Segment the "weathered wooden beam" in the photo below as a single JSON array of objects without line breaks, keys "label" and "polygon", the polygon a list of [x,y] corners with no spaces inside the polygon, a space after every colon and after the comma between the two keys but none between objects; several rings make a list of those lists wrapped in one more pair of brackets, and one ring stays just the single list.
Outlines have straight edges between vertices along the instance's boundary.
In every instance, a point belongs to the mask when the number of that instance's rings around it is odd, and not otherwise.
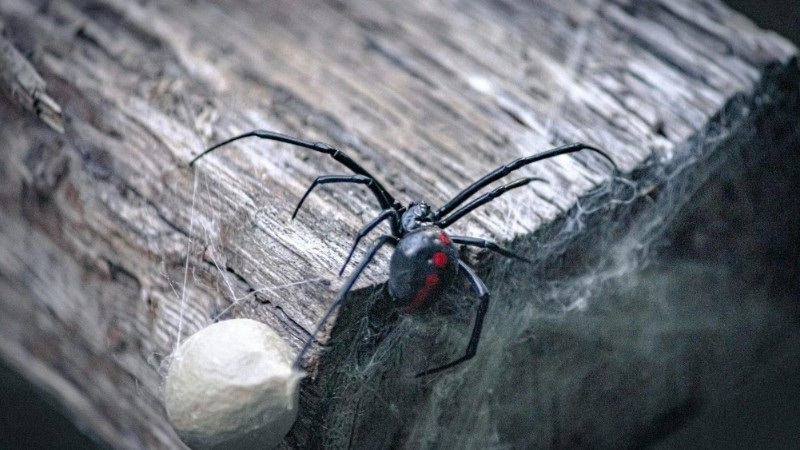
[{"label": "weathered wooden beam", "polygon": [[[567,142],[583,141],[606,149],[627,175],[652,160],[665,167],[710,140],[704,130],[736,95],[751,99],[781,77],[764,78],[764,71],[796,72],[795,49],[780,37],[761,31],[717,2],[455,2],[269,2],[265,4],[146,3],[113,0],[58,2],[9,0],[0,3],[1,62],[0,140],[3,144],[0,231],[0,356],[59,400],[86,429],[114,447],[167,447],[180,445],[165,419],[160,392],[169,355],[181,339],[216,320],[247,316],[273,325],[297,350],[342,283],[335,275],[356,230],[377,213],[374,200],[365,189],[333,187],[316,191],[294,221],[289,220],[296,202],[316,175],[348,173],[329,158],[284,145],[249,139],[188,166],[188,161],[206,146],[243,131],[262,128],[331,143],[361,162],[403,201],[422,199],[440,205],[477,177],[512,159]],[[453,227],[457,232],[507,242],[527,238],[574,207],[577,198],[612,177],[606,166],[591,155],[551,159],[524,171],[551,181],[493,202]],[[320,442],[328,400],[340,378],[320,379],[307,384],[304,396],[305,414],[289,441],[299,446]],[[382,255],[357,286],[373,286],[384,280],[387,255]],[[760,97],[755,109],[741,114],[780,115],[773,100]],[[18,88],[23,70],[35,88]],[[395,439],[415,439],[406,428]],[[797,84],[780,88],[796,94]]]}]

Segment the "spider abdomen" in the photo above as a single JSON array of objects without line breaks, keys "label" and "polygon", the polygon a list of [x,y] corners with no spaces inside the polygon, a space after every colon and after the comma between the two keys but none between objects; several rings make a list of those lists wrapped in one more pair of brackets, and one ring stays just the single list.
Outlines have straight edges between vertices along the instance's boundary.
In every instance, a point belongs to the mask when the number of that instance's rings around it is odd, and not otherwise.
[{"label": "spider abdomen", "polygon": [[458,271],[458,252],[447,234],[439,228],[434,226],[424,226],[408,233],[400,239],[391,258],[388,286],[389,293],[396,302],[398,307],[407,312],[415,311],[425,304],[429,300],[437,297],[445,289],[451,285]]}]

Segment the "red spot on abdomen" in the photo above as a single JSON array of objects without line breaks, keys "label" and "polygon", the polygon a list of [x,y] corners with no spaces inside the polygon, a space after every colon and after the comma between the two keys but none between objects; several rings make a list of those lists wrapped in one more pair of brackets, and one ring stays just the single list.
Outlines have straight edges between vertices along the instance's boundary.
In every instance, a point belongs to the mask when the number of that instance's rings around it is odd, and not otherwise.
[{"label": "red spot on abdomen", "polygon": [[447,255],[443,252],[437,252],[433,254],[432,261],[434,266],[438,268],[442,268],[443,267],[447,264],[448,260],[448,259]]},{"label": "red spot on abdomen", "polygon": [[439,239],[442,244],[446,245],[450,245],[452,242],[448,235],[446,233],[442,232],[439,235]]},{"label": "red spot on abdomen", "polygon": [[413,301],[406,307],[404,309],[405,312],[412,312],[418,309],[423,304],[430,294],[432,290],[439,281],[439,277],[436,273],[431,273],[426,276],[425,283],[417,292]]}]

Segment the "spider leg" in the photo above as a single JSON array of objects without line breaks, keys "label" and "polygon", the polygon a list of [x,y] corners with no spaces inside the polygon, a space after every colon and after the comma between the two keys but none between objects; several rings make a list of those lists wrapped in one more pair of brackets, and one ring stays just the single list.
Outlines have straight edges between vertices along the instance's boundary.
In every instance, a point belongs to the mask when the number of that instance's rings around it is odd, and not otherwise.
[{"label": "spider leg", "polygon": [[[400,210],[402,206],[385,188],[381,183],[364,168],[343,152],[326,143],[309,141],[265,130],[254,130],[249,132],[230,138],[208,148],[190,161],[188,165],[193,166],[195,162],[216,149],[243,138],[254,137],[286,143],[305,148],[328,155],[357,174],[370,178],[373,182],[368,186],[377,199],[382,209],[394,208]],[[393,224],[393,229],[399,233],[399,223]]]},{"label": "spider leg", "polygon": [[323,176],[317,176],[298,203],[292,215],[292,219],[294,219],[305,200],[316,186],[335,183],[349,183],[370,185],[375,181],[373,178],[363,175],[327,175]]},{"label": "spider leg", "polygon": [[294,369],[299,370],[303,357],[310,348],[313,342],[328,320],[333,313],[344,301],[360,275],[382,247],[387,244],[396,245],[398,238],[387,235],[377,238],[358,267],[348,279],[342,287],[333,303],[328,308],[323,316],[298,354],[293,365]]},{"label": "spider leg", "polygon": [[603,151],[594,147],[581,143],[575,143],[554,148],[540,153],[525,157],[520,158],[498,168],[473,183],[459,193],[434,213],[434,218],[437,219],[442,217],[457,207],[478,191],[489,184],[507,175],[511,172],[532,163],[561,155],[587,150],[597,153],[605,159],[609,161],[612,166],[615,173],[618,172],[618,168],[612,159]]},{"label": "spider leg", "polygon": [[395,221],[399,221],[399,217],[398,212],[394,209],[390,208],[384,210],[374,219],[359,230],[350,251],[339,272],[339,276],[341,276],[352,257],[361,239],[369,233],[387,218],[394,217]]},{"label": "spider leg", "polygon": [[495,199],[506,192],[510,190],[524,186],[531,182],[536,181],[547,182],[543,178],[527,177],[521,178],[500,187],[490,192],[484,194],[467,204],[463,206],[448,216],[434,223],[438,226],[443,229],[447,227],[459,219],[473,210]]},{"label": "spider leg", "polygon": [[471,359],[476,353],[480,337],[484,319],[487,311],[490,298],[488,290],[483,282],[475,273],[471,268],[462,261],[459,261],[459,267],[465,272],[478,296],[480,301],[478,305],[475,322],[470,340],[464,356],[442,366],[431,369],[419,373],[414,377],[419,377],[432,374],[452,367]]},{"label": "spider leg", "polygon": [[475,246],[496,252],[504,256],[531,263],[533,262],[529,259],[516,254],[492,241],[483,239],[461,236],[452,236],[451,234],[450,238],[454,243],[471,246]]}]

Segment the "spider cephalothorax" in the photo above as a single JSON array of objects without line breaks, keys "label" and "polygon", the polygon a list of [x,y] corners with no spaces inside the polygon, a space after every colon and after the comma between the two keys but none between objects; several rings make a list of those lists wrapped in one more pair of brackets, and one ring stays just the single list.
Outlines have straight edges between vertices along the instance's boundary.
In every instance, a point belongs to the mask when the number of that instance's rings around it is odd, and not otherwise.
[{"label": "spider cephalothorax", "polygon": [[424,202],[412,202],[401,217],[401,223],[403,231],[404,232],[412,231],[426,224],[431,224],[434,219],[433,214],[428,204]]},{"label": "spider cephalothorax", "polygon": [[471,283],[479,299],[475,322],[470,340],[464,355],[446,364],[421,372],[417,376],[426,375],[452,367],[473,357],[476,352],[490,296],[485,285],[469,266],[460,260],[455,244],[485,248],[505,256],[528,261],[489,240],[463,236],[449,236],[444,230],[465,215],[508,191],[542,179],[531,177],[520,178],[483,194],[468,202],[471,197],[490,184],[503,178],[513,171],[532,163],[556,156],[584,150],[595,152],[610,162],[616,173],[617,167],[609,156],[599,149],[580,143],[566,145],[515,160],[494,170],[471,184],[435,211],[425,201],[413,202],[406,208],[389,193],[374,176],[344,153],[325,143],[308,141],[265,130],[255,130],[229,139],[207,149],[191,161],[190,165],[213,150],[241,138],[254,137],[287,143],[327,154],[354,173],[346,175],[327,175],[317,177],[300,200],[292,215],[293,219],[307,197],[316,186],[334,183],[363,184],[372,192],[381,209],[380,213],[357,233],[355,241],[340,271],[343,272],[361,239],[386,220],[390,222],[391,234],[382,236],[375,240],[360,264],[347,280],[296,358],[295,367],[299,368],[303,361],[303,357],[330,316],[345,299],[360,275],[381,248],[387,244],[396,247],[390,262],[388,290],[398,309],[408,312],[416,311],[436,298],[451,285],[459,273],[463,273]]}]

